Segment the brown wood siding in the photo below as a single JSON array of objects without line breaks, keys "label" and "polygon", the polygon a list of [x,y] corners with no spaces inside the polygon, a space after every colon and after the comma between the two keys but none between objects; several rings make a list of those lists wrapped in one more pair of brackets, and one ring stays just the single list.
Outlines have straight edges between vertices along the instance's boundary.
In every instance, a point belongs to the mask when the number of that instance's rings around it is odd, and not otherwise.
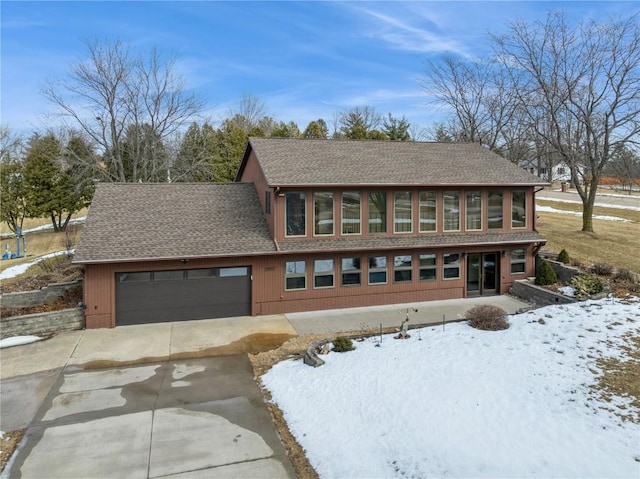
[{"label": "brown wood siding", "polygon": [[[247,183],[254,183],[269,229],[272,235],[274,235],[274,217],[275,197],[273,188],[269,187],[261,167],[255,156],[255,152],[251,150],[240,179],[240,182]],[[271,195],[271,213],[266,213],[265,192],[269,191]]]}]

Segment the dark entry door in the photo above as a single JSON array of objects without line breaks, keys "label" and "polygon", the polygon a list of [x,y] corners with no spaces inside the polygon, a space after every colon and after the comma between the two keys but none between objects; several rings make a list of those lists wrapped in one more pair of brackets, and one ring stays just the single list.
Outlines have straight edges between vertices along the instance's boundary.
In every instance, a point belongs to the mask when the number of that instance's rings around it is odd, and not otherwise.
[{"label": "dark entry door", "polygon": [[499,257],[498,253],[473,253],[467,255],[467,295],[471,296],[496,294],[498,287],[498,261]]},{"label": "dark entry door", "polygon": [[231,267],[182,270],[135,272],[116,273],[116,325],[126,325],[251,315],[251,284],[250,267]]}]

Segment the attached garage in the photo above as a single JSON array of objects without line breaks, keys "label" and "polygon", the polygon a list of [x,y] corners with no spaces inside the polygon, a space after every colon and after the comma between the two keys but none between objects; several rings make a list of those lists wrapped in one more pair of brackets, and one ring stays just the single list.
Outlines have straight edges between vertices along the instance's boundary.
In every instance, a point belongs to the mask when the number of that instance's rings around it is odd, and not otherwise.
[{"label": "attached garage", "polygon": [[116,326],[126,325],[251,315],[251,273],[249,265],[240,267],[227,267],[156,271],[141,271],[116,273]]}]

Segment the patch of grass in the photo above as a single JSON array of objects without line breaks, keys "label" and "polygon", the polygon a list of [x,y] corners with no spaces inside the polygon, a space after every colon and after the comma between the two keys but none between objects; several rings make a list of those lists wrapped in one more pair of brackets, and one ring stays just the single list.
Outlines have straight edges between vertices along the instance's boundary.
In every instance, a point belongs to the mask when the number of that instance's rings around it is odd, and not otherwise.
[{"label": "patch of grass", "polygon": [[[631,220],[631,223],[593,219],[595,233],[585,233],[580,231],[582,227],[582,218],[563,214],[543,212],[537,212],[538,218],[536,224],[537,228],[541,235],[547,239],[546,250],[557,251],[564,249],[571,251],[571,258],[585,264],[602,263],[607,263],[617,268],[623,268],[640,273],[640,255],[637,254],[638,238],[640,238],[640,211],[609,208],[596,207],[594,215],[602,215],[613,216]],[[537,204],[552,207],[559,210],[582,212],[582,205],[543,200],[536,200]]]},{"label": "patch of grass", "polygon": [[[50,218],[25,218],[23,225],[23,229],[26,230],[44,225],[51,225],[51,221]],[[0,222],[0,235],[11,235],[13,234],[10,230],[6,222]],[[80,217],[86,216],[88,212],[89,208],[84,208],[78,212],[73,215],[71,219],[73,220]]]}]

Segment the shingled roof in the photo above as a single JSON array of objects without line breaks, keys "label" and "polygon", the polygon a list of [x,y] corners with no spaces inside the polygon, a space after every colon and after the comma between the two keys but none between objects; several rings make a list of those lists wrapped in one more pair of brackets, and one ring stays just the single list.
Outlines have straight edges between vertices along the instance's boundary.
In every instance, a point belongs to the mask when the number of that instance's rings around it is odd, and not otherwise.
[{"label": "shingled roof", "polygon": [[478,144],[472,143],[454,143],[348,140],[299,139],[282,138],[251,138],[238,174],[239,179],[251,149],[255,153],[269,185],[273,187],[281,186],[382,185],[419,185],[423,186],[470,185],[545,185],[544,181]]},{"label": "shingled roof", "polygon": [[276,250],[261,209],[254,185],[245,183],[217,184],[189,184],[181,183],[163,184],[107,183],[98,185],[74,259],[74,263],[92,263],[154,259],[177,259],[271,253]]}]

